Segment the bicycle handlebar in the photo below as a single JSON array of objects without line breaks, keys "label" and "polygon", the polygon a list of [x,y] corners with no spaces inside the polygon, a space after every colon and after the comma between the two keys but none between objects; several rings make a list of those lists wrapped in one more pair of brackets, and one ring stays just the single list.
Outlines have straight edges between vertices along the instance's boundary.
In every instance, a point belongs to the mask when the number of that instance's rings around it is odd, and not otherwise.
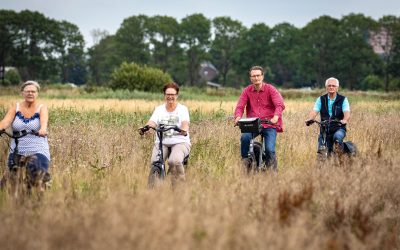
[{"label": "bicycle handlebar", "polygon": [[[276,123],[272,123],[270,120],[266,119],[260,119],[260,123],[263,124],[277,125],[278,126]],[[238,124],[238,122],[234,124],[234,127],[240,126]]]},{"label": "bicycle handlebar", "polygon": [[316,123],[321,126],[325,126],[331,123],[336,123],[340,125],[340,126],[343,125],[340,120],[334,119],[332,120],[326,120],[322,121],[312,120],[307,120],[306,122],[306,126],[310,126],[311,124]]},{"label": "bicycle handlebar", "polygon": [[260,119],[261,124],[264,124],[277,125],[273,123],[269,120],[267,119]]},{"label": "bicycle handlebar", "polygon": [[29,131],[24,130],[20,131],[13,131],[13,134],[11,134],[7,132],[3,129],[4,130],[0,130],[0,137],[2,134],[6,134],[9,138],[16,139],[18,139],[23,137],[29,134],[30,134],[34,135],[39,136],[39,134],[38,132],[33,130],[28,132]]},{"label": "bicycle handlebar", "polygon": [[151,129],[152,129],[158,132],[165,132],[170,130],[174,130],[180,133],[185,132],[184,136],[188,135],[187,134],[187,131],[185,131],[179,128],[178,126],[174,125],[159,124],[156,128],[155,126],[155,128],[148,125],[145,126],[141,128],[139,128],[139,133],[140,135],[144,135],[144,133]]}]

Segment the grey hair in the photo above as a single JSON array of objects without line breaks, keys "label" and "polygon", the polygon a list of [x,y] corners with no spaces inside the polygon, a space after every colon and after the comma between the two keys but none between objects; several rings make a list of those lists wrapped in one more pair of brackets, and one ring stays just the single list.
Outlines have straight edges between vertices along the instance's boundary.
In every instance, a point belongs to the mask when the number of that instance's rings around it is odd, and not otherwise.
[{"label": "grey hair", "polygon": [[327,86],[329,81],[332,80],[334,80],[336,82],[336,86],[339,87],[339,80],[333,77],[328,78],[325,82],[325,86]]},{"label": "grey hair", "polygon": [[40,91],[40,86],[38,82],[30,80],[27,81],[22,84],[20,89],[21,89],[22,92],[26,86],[32,85],[36,87],[38,92]]}]

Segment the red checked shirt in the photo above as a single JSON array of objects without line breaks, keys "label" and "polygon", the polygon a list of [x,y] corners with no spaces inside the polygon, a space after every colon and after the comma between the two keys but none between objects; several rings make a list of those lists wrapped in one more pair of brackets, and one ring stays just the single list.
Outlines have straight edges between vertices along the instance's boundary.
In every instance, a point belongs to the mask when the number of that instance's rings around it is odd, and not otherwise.
[{"label": "red checked shirt", "polygon": [[281,95],[276,88],[271,85],[272,84],[263,83],[259,92],[256,91],[253,85],[247,86],[243,91],[236,106],[234,117],[242,117],[244,112],[244,108],[246,108],[246,118],[258,117],[262,119],[272,119],[274,115],[278,115],[279,118],[277,124],[269,125],[271,124],[262,124],[266,128],[271,127],[277,129],[277,132],[283,132],[282,113],[285,108],[283,99]]}]

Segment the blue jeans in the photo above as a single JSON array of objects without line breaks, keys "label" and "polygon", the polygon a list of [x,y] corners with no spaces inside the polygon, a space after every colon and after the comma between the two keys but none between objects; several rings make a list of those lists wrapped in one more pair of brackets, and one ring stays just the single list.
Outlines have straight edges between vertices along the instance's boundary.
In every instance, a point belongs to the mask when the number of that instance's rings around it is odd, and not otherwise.
[{"label": "blue jeans", "polygon": [[[276,164],[276,155],[275,151],[277,132],[275,128],[262,128],[264,129],[260,132],[264,135],[265,152],[267,159],[267,165],[270,166]],[[243,158],[247,158],[248,156],[250,141],[252,138],[252,134],[250,133],[242,133],[241,138],[241,157]]]},{"label": "blue jeans", "polygon": [[[346,135],[346,131],[343,129],[339,129],[332,135],[327,134],[326,140],[327,144],[328,152],[332,152],[333,150],[333,143],[336,141],[338,141],[341,148],[343,148],[343,141]],[[318,140],[318,150],[322,145],[323,147],[323,138],[322,134],[320,134]]]}]

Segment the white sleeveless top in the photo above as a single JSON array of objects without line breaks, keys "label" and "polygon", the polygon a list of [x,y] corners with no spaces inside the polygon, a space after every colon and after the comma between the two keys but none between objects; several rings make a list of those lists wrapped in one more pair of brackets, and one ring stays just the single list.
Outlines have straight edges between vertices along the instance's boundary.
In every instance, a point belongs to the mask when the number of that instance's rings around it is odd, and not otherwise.
[{"label": "white sleeveless top", "polygon": [[[50,156],[48,140],[47,136],[45,137],[41,137],[29,134],[19,139],[18,154],[26,156],[36,154],[38,153],[44,155],[50,162]],[[16,108],[16,114],[14,120],[12,124],[12,131],[21,131],[25,130],[28,132],[33,131],[31,130],[38,131],[40,128],[40,110],[43,105],[40,105],[32,117],[26,119],[20,111],[19,103],[17,103]],[[11,145],[10,153],[13,153],[15,146],[15,141],[13,138]]]}]

